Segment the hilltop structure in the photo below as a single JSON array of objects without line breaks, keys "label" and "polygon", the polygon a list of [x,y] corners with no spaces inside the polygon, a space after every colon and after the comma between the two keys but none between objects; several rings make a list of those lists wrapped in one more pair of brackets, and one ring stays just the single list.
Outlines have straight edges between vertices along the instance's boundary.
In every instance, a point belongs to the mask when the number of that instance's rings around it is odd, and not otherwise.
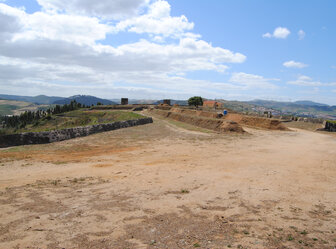
[{"label": "hilltop structure", "polygon": [[121,98],[121,105],[128,105],[128,98]]}]

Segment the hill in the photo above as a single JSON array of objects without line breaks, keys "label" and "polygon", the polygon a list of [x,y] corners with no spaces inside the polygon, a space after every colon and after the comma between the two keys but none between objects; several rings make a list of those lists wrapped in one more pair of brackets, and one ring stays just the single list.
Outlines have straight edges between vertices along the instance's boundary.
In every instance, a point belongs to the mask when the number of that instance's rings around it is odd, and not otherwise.
[{"label": "hill", "polygon": [[286,114],[291,114],[301,116],[299,115],[304,116],[327,117],[331,116],[332,117],[336,117],[336,106],[331,106],[324,104],[317,103],[310,101],[285,102],[272,101],[260,100],[254,100],[252,101],[247,101],[246,103],[267,108],[273,109]]},{"label": "hill", "polygon": [[58,105],[68,104],[72,101],[74,100],[77,102],[87,106],[95,105],[99,102],[103,104],[104,105],[112,105],[116,104],[116,103],[110,100],[98,98],[93,96],[87,95],[76,95],[68,98],[64,98],[53,102],[53,104],[60,104]]},{"label": "hill", "polygon": [[[186,100],[175,100],[171,99],[171,105],[177,104],[180,105],[188,105],[188,101]],[[152,104],[158,104],[163,103],[163,100],[159,100],[157,101],[156,101]]]},{"label": "hill", "polygon": [[311,101],[305,100],[301,100],[303,101],[295,101],[294,103],[296,104],[310,106],[328,106],[328,105],[320,103],[318,103]]},{"label": "hill", "polygon": [[11,100],[0,100],[0,116],[3,115],[18,115],[26,111],[37,111],[35,110],[46,108],[46,105],[39,105],[28,102]]},{"label": "hill", "polygon": [[63,99],[63,97],[49,96],[44,95],[32,96],[28,96],[10,95],[0,94],[0,99],[4,100],[8,100],[21,101],[28,102],[36,104],[51,104],[56,101],[62,99]]},{"label": "hill", "polygon": [[241,112],[258,113],[262,113],[265,111],[271,111],[275,115],[292,115],[304,117],[309,117],[329,119],[336,119],[336,106],[331,106],[324,104],[308,101],[284,102],[264,100],[240,101],[229,101],[221,99],[216,101],[224,103],[225,108],[231,109],[235,111]]}]

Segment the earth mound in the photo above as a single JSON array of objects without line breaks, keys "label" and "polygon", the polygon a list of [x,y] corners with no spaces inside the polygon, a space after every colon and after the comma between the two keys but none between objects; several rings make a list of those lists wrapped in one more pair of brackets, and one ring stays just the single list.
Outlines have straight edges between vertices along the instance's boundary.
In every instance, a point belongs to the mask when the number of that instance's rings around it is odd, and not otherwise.
[{"label": "earth mound", "polygon": [[245,126],[255,128],[259,128],[273,130],[281,130],[285,131],[289,129],[282,124],[282,122],[276,119],[272,119],[260,117],[252,116],[236,113],[230,113],[224,116],[220,113],[206,111],[196,110],[184,109],[176,107],[174,107],[170,109],[170,111],[175,113],[179,113],[183,115],[188,115],[202,117],[217,119],[225,119],[223,120],[233,121],[241,125],[241,126]]},{"label": "earth mound", "polygon": [[218,119],[207,118],[193,115],[186,115],[183,113],[179,113],[175,112],[156,109],[151,109],[149,111],[155,114],[178,121],[183,122],[200,127],[207,129],[216,131],[221,132],[228,132],[243,133],[245,132],[241,126],[236,122],[228,120]]},{"label": "earth mound", "polygon": [[259,128],[273,130],[280,130],[284,131],[289,130],[288,128],[283,125],[281,121],[274,119],[265,118],[252,116],[245,115],[234,113],[230,114],[225,115],[223,118],[227,120],[231,120],[236,122],[244,126],[246,126],[254,128]]}]

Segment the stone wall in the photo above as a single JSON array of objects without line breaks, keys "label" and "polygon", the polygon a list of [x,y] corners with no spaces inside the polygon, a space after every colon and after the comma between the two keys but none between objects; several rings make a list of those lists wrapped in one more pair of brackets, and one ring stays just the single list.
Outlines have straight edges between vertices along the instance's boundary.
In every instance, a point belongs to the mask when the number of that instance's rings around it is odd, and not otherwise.
[{"label": "stone wall", "polygon": [[17,134],[6,135],[0,136],[0,148],[8,147],[13,146],[33,144],[42,144],[65,140],[88,135],[101,132],[114,130],[124,128],[151,123],[153,123],[152,118],[142,118],[142,119],[123,121],[111,123],[80,127],[57,130],[42,132],[32,132]]},{"label": "stone wall", "polygon": [[336,122],[326,121],[325,124],[325,130],[333,132],[336,132]]}]

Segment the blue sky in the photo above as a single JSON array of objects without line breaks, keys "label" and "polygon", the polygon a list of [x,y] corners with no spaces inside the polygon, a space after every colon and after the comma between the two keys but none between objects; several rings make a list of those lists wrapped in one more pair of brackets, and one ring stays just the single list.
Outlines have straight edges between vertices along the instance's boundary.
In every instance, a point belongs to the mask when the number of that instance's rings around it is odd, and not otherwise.
[{"label": "blue sky", "polygon": [[128,97],[141,99],[150,98],[154,99],[171,98],[184,99],[194,95],[200,95],[207,98],[217,98],[247,100],[258,98],[287,101],[301,100],[306,99],[336,105],[336,62],[335,1],[247,1],[233,0],[229,1],[173,0],[103,0],[99,1],[81,0],[30,0],[24,1],[9,0],[0,2],[0,92],[5,94],[34,95],[41,94],[63,96],[78,94],[88,94],[106,98]]}]

